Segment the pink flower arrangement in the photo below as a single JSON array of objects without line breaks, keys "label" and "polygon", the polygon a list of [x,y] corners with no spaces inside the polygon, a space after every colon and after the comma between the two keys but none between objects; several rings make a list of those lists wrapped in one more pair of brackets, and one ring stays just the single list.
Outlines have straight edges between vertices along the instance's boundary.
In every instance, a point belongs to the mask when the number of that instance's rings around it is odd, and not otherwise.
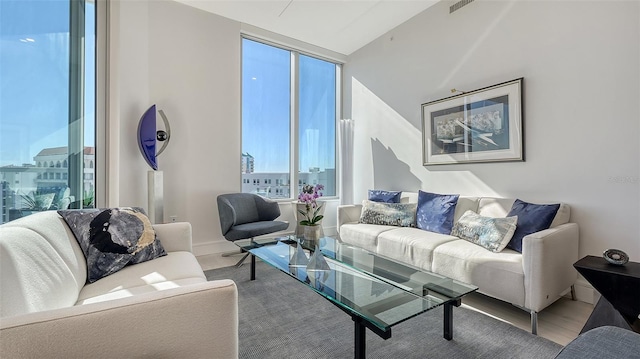
[{"label": "pink flower arrangement", "polygon": [[319,221],[323,219],[323,215],[319,214],[323,204],[317,204],[317,199],[323,195],[320,191],[324,189],[324,187],[321,183],[314,186],[310,185],[304,185],[302,191],[298,197],[298,201],[305,204],[305,210],[298,210],[299,213],[304,216],[305,219],[299,222],[302,225],[317,225]]}]

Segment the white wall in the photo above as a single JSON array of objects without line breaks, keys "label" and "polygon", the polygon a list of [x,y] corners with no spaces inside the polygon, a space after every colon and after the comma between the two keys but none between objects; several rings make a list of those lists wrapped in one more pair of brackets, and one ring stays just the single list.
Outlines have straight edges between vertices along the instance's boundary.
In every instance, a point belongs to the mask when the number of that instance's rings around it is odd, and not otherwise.
[{"label": "white wall", "polygon": [[[370,188],[457,193],[465,195],[494,195],[519,198],[532,202],[550,200],[566,202],[572,206],[572,220],[580,226],[580,255],[601,255],[606,248],[618,248],[627,252],[633,260],[640,262],[640,2],[578,1],[477,1],[450,15],[447,8],[452,2],[441,2],[352,54],[344,68],[344,117],[355,120],[354,183],[355,202],[360,202]],[[422,166],[421,104],[449,96],[452,88],[468,91],[492,85],[524,76],[525,162]]]},{"label": "white wall", "polygon": [[[120,117],[109,120],[120,125],[119,174],[118,200],[109,202],[110,206],[121,205],[147,207],[147,173],[150,169],[139,152],[136,139],[138,121],[145,110],[154,103],[165,112],[171,124],[172,134],[169,146],[159,158],[159,170],[164,171],[164,221],[175,215],[178,221],[189,221],[193,228],[194,253],[203,254],[232,250],[236,247],[224,240],[221,233],[216,200],[218,194],[241,191],[240,153],[241,149],[241,81],[241,23],[174,2],[155,1],[119,1],[115,7],[119,32],[117,52],[119,58],[117,80],[112,82],[116,89]],[[331,201],[327,208],[328,219],[323,222],[329,233],[335,232],[335,207],[338,201]],[[294,224],[293,211],[290,202],[281,202],[282,219]]]},{"label": "white wall", "polygon": [[164,171],[164,221],[175,215],[178,221],[190,221],[193,227],[194,246],[196,250],[216,251],[218,245],[227,246],[220,232],[216,200],[218,194],[238,191],[240,187],[240,23],[171,1],[122,1],[120,5],[120,45],[119,90],[121,132],[120,167],[120,205],[135,205],[147,208],[147,173],[150,169],[141,156],[136,141],[137,124],[143,112],[153,103],[165,112],[171,124],[172,134],[169,146],[159,158],[159,170]]}]

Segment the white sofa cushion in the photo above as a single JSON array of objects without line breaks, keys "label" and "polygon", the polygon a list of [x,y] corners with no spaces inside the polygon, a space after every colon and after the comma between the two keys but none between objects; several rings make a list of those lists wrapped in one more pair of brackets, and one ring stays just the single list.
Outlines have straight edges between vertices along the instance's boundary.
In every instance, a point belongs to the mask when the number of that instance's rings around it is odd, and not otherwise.
[{"label": "white sofa cushion", "polygon": [[[0,317],[4,317],[21,314],[65,307],[72,305],[76,302],[79,289],[83,283],[79,283],[73,276],[72,269],[65,265],[56,251],[40,234],[25,228],[0,228],[0,251],[3,252],[0,264],[0,272],[2,272],[2,301],[0,305]],[[32,265],[34,257],[39,258],[36,265]]]},{"label": "white sofa cushion", "polygon": [[377,238],[379,234],[392,229],[396,229],[399,227],[391,226],[378,225],[359,223],[349,223],[341,226],[340,231],[340,237],[342,241],[360,248],[375,252],[377,245]]},{"label": "white sofa cushion", "polygon": [[207,281],[198,262],[190,252],[170,252],[166,256],[157,258],[152,261],[126,266],[121,270],[97,281],[84,286],[79,295],[77,304],[84,304],[130,296],[137,294],[162,290]]},{"label": "white sofa cushion", "polygon": [[396,260],[430,271],[432,266],[433,250],[438,246],[449,241],[458,240],[456,237],[407,227],[408,228],[398,228],[383,232],[378,237],[378,243],[377,252]]},{"label": "white sofa cushion", "polygon": [[495,253],[465,240],[458,239],[438,246],[433,252],[432,271],[450,278],[478,286],[481,293],[486,293],[493,297],[521,306],[525,305],[524,272],[521,254],[508,248],[498,253]]},{"label": "white sofa cushion", "polygon": [[458,221],[466,211],[470,210],[477,213],[480,200],[480,198],[476,197],[459,197],[454,215],[454,224]]},{"label": "white sofa cushion", "polygon": [[64,222],[54,210],[38,213],[4,224],[0,228],[0,250],[2,257],[0,264],[0,273],[2,273],[2,296],[0,296],[0,317],[4,317],[71,306],[77,301],[78,294],[86,281],[86,267],[83,254],[78,244],[67,240],[59,241],[60,237],[73,236]]}]

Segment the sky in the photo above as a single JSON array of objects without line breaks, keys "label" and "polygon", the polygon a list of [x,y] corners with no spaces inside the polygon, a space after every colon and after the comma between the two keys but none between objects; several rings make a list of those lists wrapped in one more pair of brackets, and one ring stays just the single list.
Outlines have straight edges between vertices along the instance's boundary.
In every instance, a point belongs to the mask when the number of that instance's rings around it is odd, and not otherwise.
[{"label": "sky", "polygon": [[[33,157],[44,148],[67,146],[69,133],[68,105],[69,97],[69,1],[59,0],[38,1],[28,0],[0,0],[0,166],[11,165],[34,164]],[[85,73],[84,146],[95,146],[95,7],[93,3],[87,3],[85,21]]]},{"label": "sky", "polygon": [[[254,156],[254,172],[289,172],[290,150],[290,109],[291,55],[289,51],[270,46],[243,38],[242,91],[242,152]],[[322,170],[335,167],[336,120],[335,115],[335,64],[302,55],[299,62],[299,79],[300,83],[299,104],[299,127],[298,136],[300,150],[299,165],[300,171],[305,172],[315,166]]]}]

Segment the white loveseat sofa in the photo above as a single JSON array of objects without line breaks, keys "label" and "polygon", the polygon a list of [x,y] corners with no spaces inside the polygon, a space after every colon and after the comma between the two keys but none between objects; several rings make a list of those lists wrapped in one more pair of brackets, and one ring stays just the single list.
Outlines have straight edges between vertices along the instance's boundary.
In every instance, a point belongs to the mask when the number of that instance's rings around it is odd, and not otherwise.
[{"label": "white loveseat sofa", "polygon": [[[561,204],[550,228],[523,237],[522,254],[507,248],[496,254],[478,245],[456,237],[412,228],[358,223],[363,205],[340,205],[337,211],[339,236],[342,241],[432,272],[479,287],[479,292],[512,304],[530,312],[533,333],[537,334],[537,313],[558,299],[570,289],[574,296],[573,287],[578,272],[572,266],[578,259],[578,225],[570,222],[570,207],[566,204]],[[465,211],[471,210],[485,217],[505,217],[516,199],[481,197],[461,197],[457,203],[454,216],[455,224]],[[402,202],[417,202],[418,193],[402,192]]]},{"label": "white loveseat sofa", "polygon": [[0,228],[0,358],[234,358],[238,356],[238,313],[237,288],[232,280],[207,281],[199,264],[192,253],[191,228],[190,223],[155,224],[154,229],[166,252],[166,256],[130,266],[90,284],[86,284],[87,268],[83,253],[67,223],[54,211],[45,211],[4,224]]}]

